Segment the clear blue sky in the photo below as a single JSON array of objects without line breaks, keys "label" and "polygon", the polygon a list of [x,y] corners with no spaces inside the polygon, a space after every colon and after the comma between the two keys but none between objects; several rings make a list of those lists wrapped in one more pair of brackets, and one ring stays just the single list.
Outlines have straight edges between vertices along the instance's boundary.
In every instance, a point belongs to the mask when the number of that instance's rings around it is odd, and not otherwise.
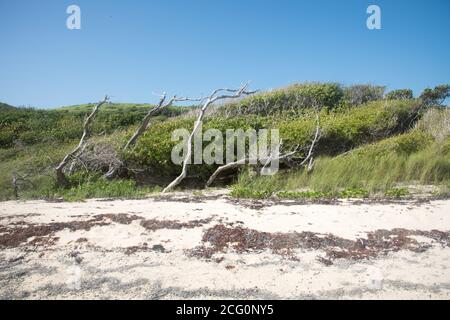
[{"label": "clear blue sky", "polygon": [[[270,89],[301,81],[336,81],[345,84],[366,83],[387,85],[389,89],[412,88],[417,95],[423,88],[450,82],[450,1],[352,0],[269,1],[261,0],[154,0],[150,1],[128,0],[39,0],[0,0],[0,101],[15,105],[29,105],[43,108],[97,101],[106,93],[112,96],[114,102],[154,102],[158,98],[153,94],[165,91],[172,94],[196,96],[207,93],[215,87],[236,87],[250,79],[253,89]],[[366,10],[369,4],[379,4],[382,14],[382,30],[367,30],[366,25]],[[67,8],[71,3],[81,7],[81,30],[66,29]]]}]

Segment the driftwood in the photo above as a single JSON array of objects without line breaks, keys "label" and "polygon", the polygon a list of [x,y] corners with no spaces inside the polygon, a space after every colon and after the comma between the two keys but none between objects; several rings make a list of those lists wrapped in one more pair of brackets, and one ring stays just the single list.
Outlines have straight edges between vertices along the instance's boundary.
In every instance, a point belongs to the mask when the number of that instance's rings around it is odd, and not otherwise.
[{"label": "driftwood", "polygon": [[89,116],[85,119],[83,127],[83,133],[81,138],[78,144],[72,151],[67,154],[55,169],[56,171],[56,181],[59,186],[67,186],[67,179],[64,173],[64,169],[66,166],[76,155],[83,147],[85,143],[87,138],[90,134],[90,125],[93,119],[101,106],[109,101],[109,96],[104,96],[106,97],[95,106]]},{"label": "driftwood", "polygon": [[238,98],[244,95],[254,94],[257,91],[246,91],[248,83],[238,89],[232,89],[222,88],[214,90],[209,97],[206,98],[200,111],[200,113],[195,123],[194,122],[194,127],[188,139],[187,144],[187,153],[183,161],[181,174],[168,185],[162,192],[165,193],[172,190],[174,188],[186,177],[187,173],[187,169],[189,161],[192,155],[192,141],[196,132],[200,126],[206,111],[210,105],[219,100],[228,99],[233,99]]},{"label": "driftwood", "polygon": [[[227,170],[235,168],[250,163],[257,163],[258,160],[265,163],[263,167],[264,169],[269,162],[275,159],[279,161],[288,159],[294,155],[299,151],[299,145],[293,150],[281,155],[275,157],[271,154],[267,157],[262,158],[252,157],[244,158],[237,161],[226,164],[217,168],[215,172],[211,175],[206,184],[206,187],[209,187],[214,181],[220,173]],[[313,162],[313,156],[312,158],[314,148],[320,138],[321,133],[319,123],[319,119],[317,115],[316,121],[317,123],[314,137],[309,148],[309,150],[305,158],[299,163],[298,167],[305,165],[308,161],[308,171],[312,170]]]}]

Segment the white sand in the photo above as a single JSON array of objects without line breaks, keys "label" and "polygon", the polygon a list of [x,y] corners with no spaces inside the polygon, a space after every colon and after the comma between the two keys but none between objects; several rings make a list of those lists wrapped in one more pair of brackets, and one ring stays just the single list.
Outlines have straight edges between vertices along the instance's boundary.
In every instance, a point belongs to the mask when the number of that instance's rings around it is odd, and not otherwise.
[{"label": "white sand", "polygon": [[[72,232],[68,228],[54,234],[59,238],[55,245],[43,246],[21,245],[17,247],[0,249],[0,298],[52,299],[56,298],[105,299],[243,298],[306,299],[398,299],[450,299],[450,248],[441,246],[428,238],[415,236],[415,240],[431,243],[432,249],[419,253],[403,250],[369,260],[352,261],[338,260],[329,267],[317,261],[317,256],[325,256],[320,250],[295,250],[299,261],[294,261],[268,251],[260,252],[236,253],[231,250],[214,255],[225,259],[219,263],[187,256],[185,250],[200,246],[204,230],[221,222],[242,222],[245,227],[262,231],[274,232],[307,231],[332,234],[349,239],[355,239],[377,229],[450,230],[450,200],[439,200],[417,204],[412,202],[356,204],[350,200],[333,205],[278,203],[255,209],[237,204],[223,196],[216,199],[191,198],[189,202],[151,199],[102,201],[92,200],[80,203],[51,203],[42,201],[0,202],[0,224],[7,225],[14,222],[41,223],[81,221],[100,213],[120,213],[133,214],[149,219],[189,221],[213,217],[212,221],[200,227],[175,230],[162,229],[151,232],[142,227],[137,219],[128,225],[115,223]],[[126,256],[125,249],[132,246],[139,246],[147,242],[149,249],[154,245],[162,245],[166,251],[145,250]],[[75,242],[81,238],[86,238],[87,242]]]}]

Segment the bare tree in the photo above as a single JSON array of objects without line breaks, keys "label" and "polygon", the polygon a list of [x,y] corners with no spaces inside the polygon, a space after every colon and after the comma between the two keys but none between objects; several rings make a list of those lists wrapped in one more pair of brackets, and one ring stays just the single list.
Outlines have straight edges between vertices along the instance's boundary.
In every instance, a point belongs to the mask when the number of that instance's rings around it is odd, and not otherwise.
[{"label": "bare tree", "polygon": [[[178,97],[175,95],[166,102],[167,94],[163,93],[160,98],[159,103],[155,107],[151,108],[148,112],[144,117],[140,125],[136,130],[132,136],[127,142],[122,149],[124,151],[135,145],[137,141],[145,132],[148,129],[151,118],[153,116],[159,111],[170,106],[175,102],[196,101],[198,102],[202,100],[201,98],[195,99],[190,98],[186,97]],[[125,166],[124,162],[118,159],[110,168],[108,172],[104,175],[106,179],[111,179],[116,176],[118,171]]]},{"label": "bare tree", "polygon": [[[275,157],[272,153],[267,157],[259,158],[255,157],[249,158],[251,157],[241,159],[237,161],[226,164],[217,168],[215,172],[211,175],[206,184],[206,187],[209,187],[221,172],[241,166],[250,163],[257,163],[258,160],[265,163],[263,167],[267,166],[270,161],[275,160],[281,161],[286,160],[297,154],[300,150],[299,146],[296,146],[293,150]],[[307,154],[298,165],[299,167],[305,165],[309,160],[308,167],[309,172],[312,168],[313,150],[317,143],[320,138],[321,132],[319,124],[318,118],[317,116],[317,121],[315,133]]]},{"label": "bare tree", "polygon": [[162,192],[165,193],[172,190],[174,188],[186,177],[187,173],[187,167],[192,154],[192,141],[196,132],[201,124],[204,117],[205,113],[210,105],[219,100],[228,99],[233,99],[238,98],[244,95],[254,94],[257,91],[246,91],[248,84],[248,82],[239,89],[232,89],[222,88],[214,90],[209,97],[206,98],[201,109],[192,131],[188,139],[187,144],[187,152],[183,161],[181,174],[168,185]]},{"label": "bare tree", "polygon": [[12,175],[12,180],[13,194],[15,198],[15,199],[19,199],[19,187],[23,186],[23,185],[27,184],[30,186],[35,187],[35,185],[29,178],[31,174],[22,174],[18,172],[16,171],[18,170],[13,170]]},{"label": "bare tree", "polygon": [[106,95],[102,101],[95,105],[92,111],[89,116],[85,119],[83,127],[83,133],[81,138],[78,144],[72,151],[67,154],[55,169],[56,171],[56,181],[59,186],[67,186],[67,181],[66,177],[64,173],[64,169],[68,163],[72,160],[83,147],[87,138],[90,134],[90,125],[93,119],[101,106],[109,101],[109,97]]},{"label": "bare tree", "polygon": [[180,97],[174,96],[165,103],[166,97],[166,93],[163,93],[157,106],[150,109],[143,119],[140,126],[137,129],[133,135],[126,144],[123,149],[126,150],[131,146],[135,144],[139,137],[144,133],[148,126],[150,120],[152,116],[160,110],[167,107],[171,106],[174,102],[195,101],[201,101],[201,99],[193,99],[185,97]]}]

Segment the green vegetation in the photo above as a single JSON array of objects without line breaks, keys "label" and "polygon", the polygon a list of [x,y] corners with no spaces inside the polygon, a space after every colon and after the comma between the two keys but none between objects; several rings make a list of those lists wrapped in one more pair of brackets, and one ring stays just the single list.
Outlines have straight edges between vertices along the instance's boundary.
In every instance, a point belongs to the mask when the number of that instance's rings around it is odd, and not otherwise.
[{"label": "green vegetation", "polygon": [[[335,111],[322,110],[320,114],[320,125],[323,131],[320,143],[316,151],[319,154],[335,155],[361,145],[379,140],[395,133],[402,132],[404,126],[416,106],[416,101],[377,101],[357,108]],[[278,128],[284,145],[287,150],[297,145],[309,145],[315,129],[315,114],[310,112],[300,117],[294,117],[288,114],[281,114],[277,116],[265,116],[243,115],[228,117],[221,115],[206,118],[203,124],[203,131],[214,127],[224,133],[226,129],[240,129]],[[147,166],[167,175],[175,175],[180,172],[180,166],[173,164],[170,160],[172,148],[176,145],[177,141],[171,141],[172,131],[178,128],[192,129],[195,120],[192,116],[172,119],[154,125],[142,136],[135,148],[125,155],[127,160],[137,166]],[[216,166],[205,166],[199,167],[192,167],[195,173],[207,177],[215,170]]]},{"label": "green vegetation", "polygon": [[[282,167],[279,173],[273,176],[259,176],[256,169],[245,166],[236,171],[229,172],[234,178],[231,188],[233,196],[247,198],[315,199],[328,198],[363,198],[375,196],[397,198],[410,196],[407,185],[427,184],[441,186],[444,195],[450,187],[450,170],[449,109],[441,106],[449,94],[447,85],[425,90],[418,99],[414,99],[410,89],[395,90],[384,96],[385,87],[362,85],[346,87],[333,83],[306,83],[255,95],[218,107],[203,120],[203,131],[213,127],[224,133],[228,129],[246,129],[279,128],[284,150],[290,150],[296,146],[308,146],[315,131],[317,113],[320,121],[321,137],[314,151],[314,164],[312,170]],[[112,104],[103,106],[93,122],[93,132],[86,150],[95,156],[95,166],[85,159],[84,166],[76,167],[69,177],[69,187],[55,188],[54,166],[77,144],[83,130],[82,124],[93,105],[81,105],[48,110],[17,108],[0,103],[0,200],[11,199],[15,196],[12,181],[13,173],[17,172],[19,197],[24,198],[61,198],[73,200],[96,197],[138,198],[155,191],[180,173],[181,167],[170,162],[172,149],[178,142],[171,139],[173,130],[183,128],[191,131],[195,118],[190,112],[194,107],[171,107],[163,110],[151,120],[151,125],[133,148],[123,152],[121,148],[147,112],[150,105]],[[101,178],[109,167],[105,154],[95,154],[98,150],[109,151],[108,156],[118,157],[134,170],[122,171],[119,178],[111,181]],[[202,164],[189,166],[189,176],[200,186],[218,166]]]},{"label": "green vegetation", "polygon": [[[75,139],[79,139],[82,133],[84,120],[91,110],[93,105],[81,105],[52,110],[39,110],[28,108],[14,108],[1,111],[0,120],[0,148],[12,147],[16,141],[29,145],[43,142],[45,143],[66,142]],[[113,104],[102,107],[94,122],[93,129],[94,134],[110,134],[117,130],[122,130],[139,123],[143,117],[148,111],[149,105]],[[154,121],[163,121],[170,117],[177,116],[191,110],[187,107],[170,107],[161,111],[154,119]]]},{"label": "green vegetation", "polygon": [[400,198],[406,196],[407,196],[410,194],[407,188],[394,188],[386,190],[385,194],[387,197],[396,198]]},{"label": "green vegetation", "polygon": [[108,181],[100,177],[90,177],[87,179],[83,179],[72,184],[71,188],[55,190],[57,191],[51,197],[61,197],[68,201],[77,201],[89,198],[142,198],[152,192],[160,191],[160,188],[156,187],[151,188],[149,187],[139,187],[134,180],[125,179],[121,180]]},{"label": "green vegetation", "polygon": [[390,92],[386,95],[386,99],[393,100],[406,100],[413,99],[413,91],[410,89],[397,89],[399,90],[394,90]]},{"label": "green vegetation", "polygon": [[312,172],[308,172],[304,169],[274,176],[265,176],[248,178],[246,173],[242,173],[233,189],[235,196],[260,198],[260,196],[252,196],[252,194],[271,196],[278,190],[295,190],[308,188],[315,191],[311,194],[300,194],[314,198],[317,194],[321,196],[352,197],[367,197],[370,193],[374,195],[385,192],[388,197],[403,196],[404,191],[396,190],[395,186],[400,183],[446,185],[450,179],[450,139],[448,138],[442,143],[433,142],[433,138],[429,134],[417,129],[410,132],[383,140],[379,142],[362,147],[336,157],[322,156],[317,159]]},{"label": "green vegetation", "polygon": [[338,106],[344,96],[344,92],[340,85],[335,83],[306,83],[304,84],[295,84],[285,88],[279,89],[245,98],[238,102],[225,105],[220,111],[224,114],[229,115],[255,114],[264,116],[287,112],[297,114],[303,110],[312,108],[311,107],[332,109]]}]

